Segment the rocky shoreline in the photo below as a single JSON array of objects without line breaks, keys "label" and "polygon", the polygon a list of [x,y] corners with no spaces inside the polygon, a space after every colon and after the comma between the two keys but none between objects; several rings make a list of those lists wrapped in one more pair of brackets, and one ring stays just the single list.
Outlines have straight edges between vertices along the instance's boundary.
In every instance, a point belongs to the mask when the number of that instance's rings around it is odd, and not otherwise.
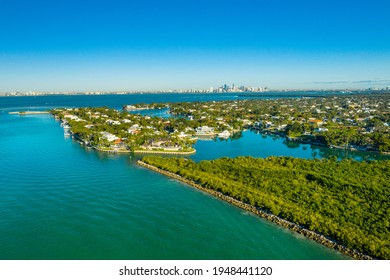
[{"label": "rocky shoreline", "polygon": [[137,164],[141,166],[175,179],[180,181],[230,203],[247,211],[249,211],[259,216],[275,223],[295,232],[296,232],[325,246],[336,250],[355,259],[364,260],[372,260],[372,257],[361,253],[355,250],[346,247],[320,234],[310,230],[272,214],[268,213],[263,210],[250,205],[216,191],[206,188],[190,180],[186,179],[179,175],[158,168],[148,164],[138,159]]}]

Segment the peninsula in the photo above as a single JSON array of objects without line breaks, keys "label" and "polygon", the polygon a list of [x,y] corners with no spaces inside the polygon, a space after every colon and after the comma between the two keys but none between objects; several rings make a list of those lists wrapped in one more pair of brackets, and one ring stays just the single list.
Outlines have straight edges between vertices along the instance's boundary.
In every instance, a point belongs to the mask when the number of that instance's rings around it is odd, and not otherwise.
[{"label": "peninsula", "polygon": [[370,256],[381,259],[389,259],[390,255],[389,223],[390,169],[390,161],[361,162],[346,160],[339,162],[335,159],[309,160],[284,157],[271,157],[263,159],[258,159],[250,157],[224,158],[196,163],[191,160],[183,158],[165,158],[153,156],[148,156],[137,162],[142,166],[179,180],[226,201],[301,234],[322,244],[358,259],[370,259]]},{"label": "peninsula", "polygon": [[50,110],[56,119],[61,121],[61,125],[64,127],[65,133],[74,137],[82,144],[100,151],[119,153],[139,153],[188,155],[196,152],[192,145],[196,138],[193,138],[193,128],[186,129],[187,134],[177,132],[171,122],[173,121],[157,117],[144,116],[137,114],[130,114],[125,111],[120,112],[119,110],[104,108],[79,108],[71,109],[67,109],[58,109]]}]

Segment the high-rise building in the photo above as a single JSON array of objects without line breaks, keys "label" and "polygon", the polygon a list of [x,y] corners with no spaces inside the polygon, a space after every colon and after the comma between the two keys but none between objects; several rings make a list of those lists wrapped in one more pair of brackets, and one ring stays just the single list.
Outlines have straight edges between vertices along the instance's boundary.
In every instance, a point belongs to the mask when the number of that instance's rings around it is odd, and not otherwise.
[{"label": "high-rise building", "polygon": [[227,84],[224,84],[223,86],[223,90],[226,91],[228,90],[228,88]]}]

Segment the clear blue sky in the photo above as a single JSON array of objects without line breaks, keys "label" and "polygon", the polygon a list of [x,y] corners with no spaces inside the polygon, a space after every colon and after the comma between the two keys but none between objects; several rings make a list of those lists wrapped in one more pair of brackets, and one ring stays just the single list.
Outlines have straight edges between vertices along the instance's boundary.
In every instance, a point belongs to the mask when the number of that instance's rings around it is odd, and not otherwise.
[{"label": "clear blue sky", "polygon": [[292,88],[357,88],[390,86],[390,0],[355,1],[329,0],[325,1],[237,0],[159,0],[128,1],[116,0],[104,1],[94,0],[40,1],[1,0],[0,9],[0,91],[56,91],[177,89],[184,88],[207,88],[225,83],[234,83],[238,85],[267,86],[273,89]]}]

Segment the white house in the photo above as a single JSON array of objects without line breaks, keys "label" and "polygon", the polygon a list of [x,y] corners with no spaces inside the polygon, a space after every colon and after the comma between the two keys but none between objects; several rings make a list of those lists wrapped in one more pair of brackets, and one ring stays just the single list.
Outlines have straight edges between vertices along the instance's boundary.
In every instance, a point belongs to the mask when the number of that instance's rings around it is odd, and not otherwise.
[{"label": "white house", "polygon": [[201,135],[214,134],[214,129],[213,127],[203,126],[201,127],[196,128],[196,135]]},{"label": "white house", "polygon": [[104,138],[110,142],[119,139],[118,137],[108,132],[101,132],[99,133],[103,136],[101,137]]}]

